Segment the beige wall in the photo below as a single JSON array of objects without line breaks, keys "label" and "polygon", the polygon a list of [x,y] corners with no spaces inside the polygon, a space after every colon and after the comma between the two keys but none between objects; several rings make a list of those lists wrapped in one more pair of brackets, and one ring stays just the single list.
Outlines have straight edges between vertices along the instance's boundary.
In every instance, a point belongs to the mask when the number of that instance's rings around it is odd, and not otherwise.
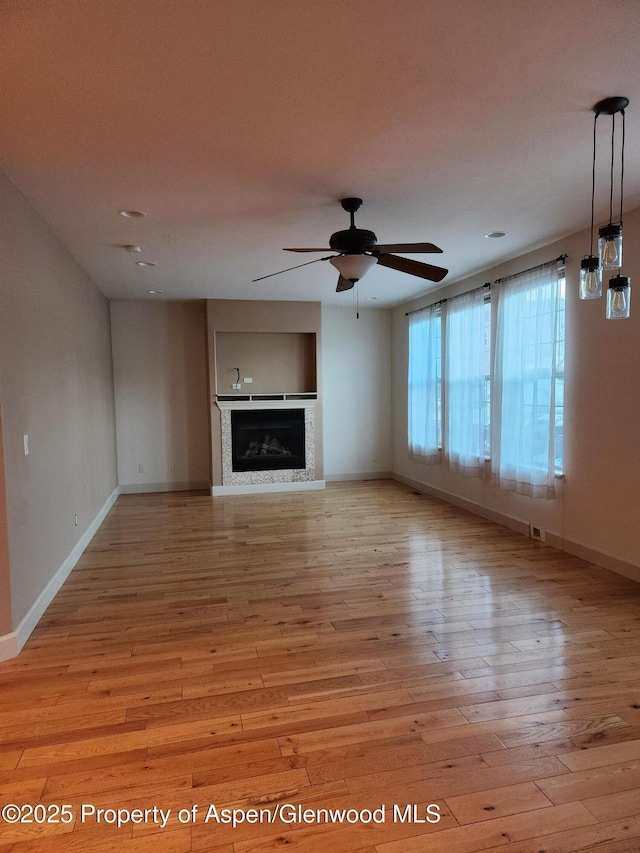
[{"label": "beige wall", "polygon": [[[535,524],[553,533],[564,547],[607,566],[640,577],[632,568],[640,566],[640,453],[638,443],[640,432],[640,302],[637,292],[632,303],[632,315],[629,321],[605,321],[605,300],[581,301],[577,297],[580,259],[589,249],[589,234],[583,231],[428,296],[393,310],[393,354],[394,472],[402,477],[476,504],[481,508]],[[567,287],[565,396],[565,473],[556,501],[535,500],[499,492],[491,484],[453,474],[441,466],[420,465],[409,460],[407,450],[407,320],[405,312],[466,290],[503,275],[514,273],[555,257],[564,252],[569,256],[566,263]],[[633,289],[640,285],[640,208],[624,217],[624,273],[632,278]]]},{"label": "beige wall", "polygon": [[[303,333],[315,335],[318,399],[315,409],[316,459],[316,477],[321,480],[324,476],[322,419],[321,315],[320,302],[218,300],[207,300],[207,324],[211,417],[211,479],[212,485],[222,485],[220,414],[215,402],[216,391],[215,380],[217,370],[215,346],[216,333],[257,333],[296,334]],[[242,392],[251,393],[251,386],[244,386]]]},{"label": "beige wall", "polygon": [[2,408],[0,402],[0,637],[11,633],[13,626],[11,610],[11,592],[7,513],[2,432]]},{"label": "beige wall", "polygon": [[122,491],[138,491],[205,487],[209,485],[209,453],[204,302],[111,302],[111,309],[119,481]]},{"label": "beige wall", "polygon": [[[94,520],[116,487],[116,457],[109,314],[108,302],[14,185],[0,172],[0,232],[3,244],[0,259],[0,377],[3,412],[5,471],[10,558],[13,625],[16,630]],[[30,455],[23,455],[23,437],[29,434]]]},{"label": "beige wall", "polygon": [[383,309],[360,309],[358,320],[353,308],[322,308],[323,348],[322,352],[324,385],[323,392],[325,480],[354,476],[367,476],[391,471],[391,312]]}]

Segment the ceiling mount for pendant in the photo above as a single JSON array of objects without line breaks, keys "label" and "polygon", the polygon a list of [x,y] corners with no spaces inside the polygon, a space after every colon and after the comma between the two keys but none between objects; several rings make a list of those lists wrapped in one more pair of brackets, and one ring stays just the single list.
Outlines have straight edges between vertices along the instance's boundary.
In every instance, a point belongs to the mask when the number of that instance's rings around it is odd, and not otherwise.
[{"label": "ceiling mount for pendant", "polygon": [[594,105],[593,110],[597,115],[603,114],[608,115],[613,115],[618,112],[624,111],[629,104],[629,99],[623,96],[614,96],[603,99]]}]

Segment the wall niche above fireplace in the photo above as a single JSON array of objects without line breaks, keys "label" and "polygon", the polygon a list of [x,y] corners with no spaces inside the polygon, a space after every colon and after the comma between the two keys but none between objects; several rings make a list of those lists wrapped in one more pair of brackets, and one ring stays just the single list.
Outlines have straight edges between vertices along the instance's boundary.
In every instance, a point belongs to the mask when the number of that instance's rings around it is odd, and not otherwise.
[{"label": "wall niche above fireplace", "polygon": [[[316,347],[316,335],[312,333],[224,332],[216,331],[215,336],[216,396],[235,394],[309,394],[317,392]],[[244,382],[247,378],[252,379],[250,383]]]}]

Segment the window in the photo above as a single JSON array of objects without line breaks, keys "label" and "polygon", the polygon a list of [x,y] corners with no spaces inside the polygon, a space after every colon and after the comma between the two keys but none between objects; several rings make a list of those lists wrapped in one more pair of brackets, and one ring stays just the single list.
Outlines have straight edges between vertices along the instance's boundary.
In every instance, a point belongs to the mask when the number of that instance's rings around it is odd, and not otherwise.
[{"label": "window", "polygon": [[484,318],[483,341],[484,367],[484,391],[483,396],[484,418],[484,453],[486,461],[490,459],[490,449],[491,445],[490,438],[491,410],[491,304],[489,295],[485,293],[484,300]]},{"label": "window", "polygon": [[562,434],[562,401],[556,398],[563,389],[564,354],[564,281],[554,263],[503,280],[496,288],[497,307],[496,344],[493,375],[494,413],[494,428],[492,432],[492,469],[496,481],[502,489],[536,497],[553,497],[555,472],[561,450],[555,437]]},{"label": "window", "polygon": [[487,372],[489,356],[487,329],[487,309],[484,290],[475,290],[449,300],[445,305],[444,389],[444,404],[445,436],[444,447],[446,463],[450,469],[467,476],[484,476],[486,448],[490,413],[486,404],[487,390]]},{"label": "window", "polygon": [[[553,262],[496,283],[491,298],[482,288],[444,303],[441,315],[436,305],[411,316],[409,348],[409,444],[411,457],[426,462],[439,461],[438,448],[442,448],[444,461],[453,470],[469,476],[484,476],[486,459],[491,461],[492,476],[502,489],[536,497],[554,497],[554,477],[563,472],[564,353],[565,337],[565,273]],[[492,342],[492,310],[495,338]]]},{"label": "window", "polygon": [[563,474],[564,402],[564,370],[565,348],[565,330],[566,282],[563,271],[558,283],[558,315],[556,341],[555,376],[554,447],[554,466],[556,477]]},{"label": "window", "polygon": [[408,417],[408,441],[410,458],[423,462],[433,462],[438,460],[441,437],[441,315],[436,305],[411,314],[409,327]]}]

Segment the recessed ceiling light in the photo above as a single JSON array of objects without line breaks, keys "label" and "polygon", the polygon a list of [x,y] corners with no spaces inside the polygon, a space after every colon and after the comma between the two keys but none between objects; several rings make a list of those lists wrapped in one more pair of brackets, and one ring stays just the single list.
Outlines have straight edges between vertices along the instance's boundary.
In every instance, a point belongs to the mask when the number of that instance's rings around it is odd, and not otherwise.
[{"label": "recessed ceiling light", "polygon": [[149,289],[147,292],[154,295],[161,294],[164,292],[160,290]]},{"label": "recessed ceiling light", "polygon": [[499,231],[493,231],[484,235],[486,239],[487,238],[500,238],[506,236],[507,232]]},{"label": "recessed ceiling light", "polygon": [[119,215],[125,218],[141,218],[147,216],[146,212],[136,210],[124,209],[117,211]]},{"label": "recessed ceiling light", "polygon": [[137,261],[136,264],[137,265],[141,267],[154,267],[158,265],[154,262],[144,261]]},{"label": "recessed ceiling light", "polygon": [[127,252],[134,253],[139,253],[142,251],[142,247],[138,245],[124,245],[123,247]]}]

